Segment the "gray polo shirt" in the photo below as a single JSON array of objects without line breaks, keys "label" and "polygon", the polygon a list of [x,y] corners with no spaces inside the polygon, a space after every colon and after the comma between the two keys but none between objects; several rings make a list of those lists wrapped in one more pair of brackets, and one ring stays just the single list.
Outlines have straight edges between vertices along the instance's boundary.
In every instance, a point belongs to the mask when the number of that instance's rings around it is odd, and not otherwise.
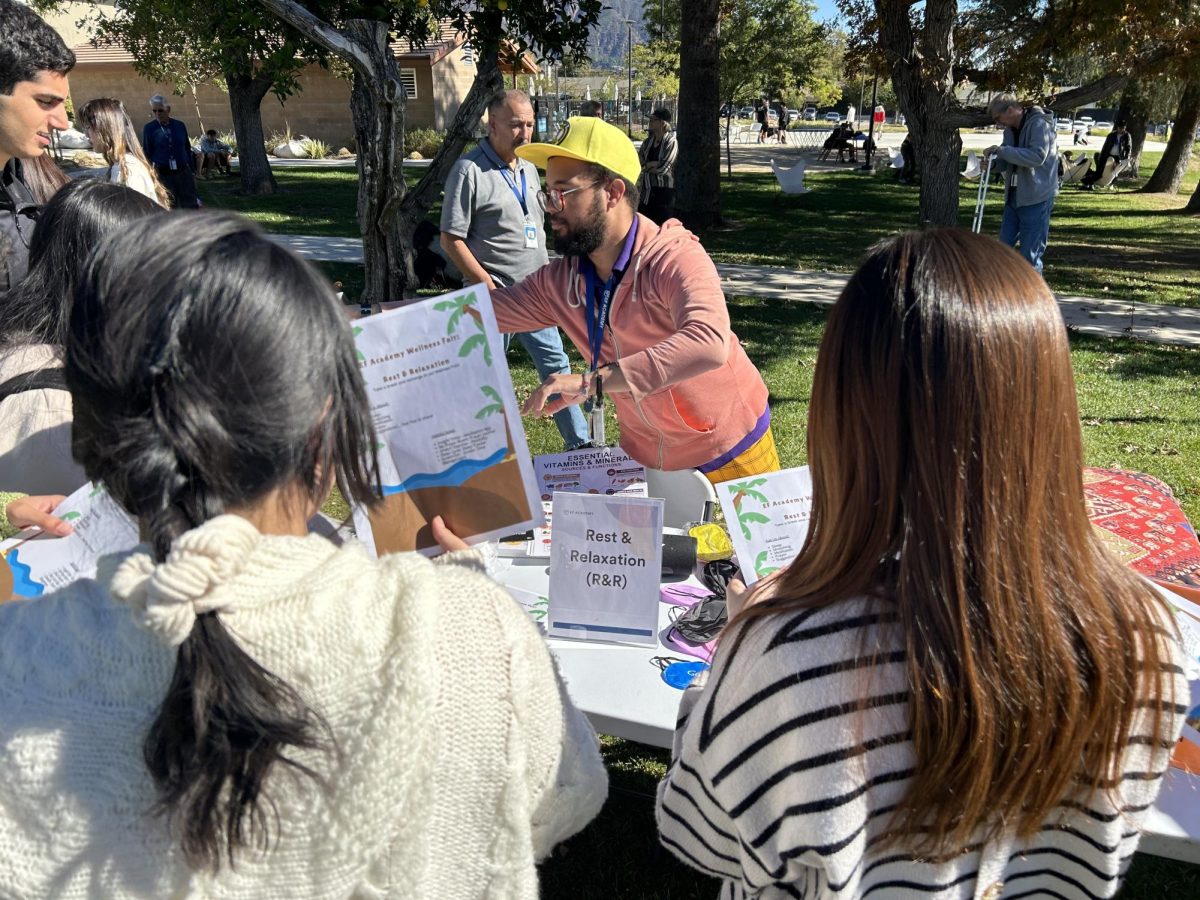
[{"label": "gray polo shirt", "polygon": [[[478,262],[500,286],[511,286],[547,263],[544,209],[536,197],[541,185],[537,169],[531,162],[518,158],[514,179],[518,193],[521,187],[521,172],[525,172],[527,219],[516,194],[500,168],[498,157],[489,147],[478,146],[455,163],[446,179],[440,227],[443,232],[462,238]],[[526,248],[524,227],[530,223],[537,229],[537,248]]]}]

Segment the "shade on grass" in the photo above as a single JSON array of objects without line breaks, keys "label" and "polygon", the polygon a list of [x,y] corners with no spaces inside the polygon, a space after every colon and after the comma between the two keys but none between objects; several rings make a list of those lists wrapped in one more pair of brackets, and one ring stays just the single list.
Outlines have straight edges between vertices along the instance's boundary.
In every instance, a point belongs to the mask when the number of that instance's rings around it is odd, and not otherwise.
[{"label": "shade on grass", "polygon": [[[1200,177],[1200,157],[1194,159],[1179,196],[1139,195],[1132,190],[1141,182],[1121,182],[1114,193],[1080,191],[1071,185],[1062,190],[1053,212],[1045,275],[1050,286],[1060,293],[1200,307],[1200,215],[1180,213]],[[781,196],[771,174],[737,174],[733,182],[723,182],[722,201],[725,214],[740,225],[737,229],[706,234],[704,244],[717,260],[821,271],[851,271],[873,242],[916,225],[917,187],[900,185],[888,171],[871,177],[842,170],[810,173],[806,181],[812,192],[798,196]],[[283,193],[267,197],[242,197],[233,181],[197,183],[206,206],[237,210],[261,222],[266,229],[280,233],[352,237],[359,235],[355,217],[357,178],[353,169],[281,168],[275,174]],[[1001,211],[1000,188],[993,187],[984,222],[984,231],[998,234]],[[960,223],[969,224],[975,204],[976,182],[960,183]],[[1160,154],[1145,154],[1141,171],[1149,175]],[[441,209],[435,205],[429,216],[436,223]]]}]

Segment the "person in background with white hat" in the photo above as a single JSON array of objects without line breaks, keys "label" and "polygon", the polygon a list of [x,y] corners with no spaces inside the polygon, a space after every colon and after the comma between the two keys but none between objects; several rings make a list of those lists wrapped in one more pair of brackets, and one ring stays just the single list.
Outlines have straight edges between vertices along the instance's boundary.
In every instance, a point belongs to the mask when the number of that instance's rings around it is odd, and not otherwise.
[{"label": "person in background with white hat", "polygon": [[731,329],[723,291],[714,265],[695,237],[674,219],[660,227],[637,211],[640,162],[632,144],[620,129],[594,118],[569,118],[554,143],[533,143],[516,148],[517,155],[546,170],[544,199],[559,256],[512,288],[497,290],[493,296],[500,331],[515,332],[559,325],[584,356],[586,373],[549,376],[524,404],[525,414],[549,414],[593,396],[612,395],[624,450],[644,465],[667,470],[697,468],[715,483],[780,468],[771,429],[767,387]]}]

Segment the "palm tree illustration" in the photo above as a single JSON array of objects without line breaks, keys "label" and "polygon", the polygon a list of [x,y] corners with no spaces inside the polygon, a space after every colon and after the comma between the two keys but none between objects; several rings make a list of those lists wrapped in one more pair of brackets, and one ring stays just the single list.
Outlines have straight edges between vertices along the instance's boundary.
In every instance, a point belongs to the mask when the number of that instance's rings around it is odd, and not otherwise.
[{"label": "palm tree illustration", "polygon": [[455,334],[464,315],[472,319],[477,332],[466,339],[458,354],[460,358],[465,357],[478,348],[482,349],[485,365],[492,366],[491,350],[487,342],[481,314],[471,305],[474,298],[474,293],[466,293],[434,304],[434,310],[451,313],[447,323],[447,335]]},{"label": "palm tree illustration", "polygon": [[503,402],[498,392],[495,388],[488,386],[483,386],[479,389],[491,402],[476,412],[475,419],[483,419],[488,416],[503,412]]},{"label": "palm tree illustration", "polygon": [[754,562],[754,569],[757,577],[762,578],[778,570],[778,567],[768,566],[767,563],[768,551],[764,550],[757,555]]},{"label": "palm tree illustration", "polygon": [[[362,327],[356,326],[352,330],[352,337],[357,338],[364,330]],[[365,357],[361,350],[356,349],[356,356],[359,361],[365,361]]]},{"label": "palm tree illustration", "polygon": [[755,489],[766,483],[766,479],[760,478],[729,485],[728,489],[732,495],[732,501],[743,535],[748,541],[751,537],[749,524],[769,524],[770,518],[759,512],[743,511],[743,501],[748,497],[766,505],[767,497]]}]

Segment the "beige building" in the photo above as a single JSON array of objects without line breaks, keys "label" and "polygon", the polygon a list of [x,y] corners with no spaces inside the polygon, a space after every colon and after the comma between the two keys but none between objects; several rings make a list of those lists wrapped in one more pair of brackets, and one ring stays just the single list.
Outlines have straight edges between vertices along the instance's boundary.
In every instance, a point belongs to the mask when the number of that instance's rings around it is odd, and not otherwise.
[{"label": "beige building", "polygon": [[[220,83],[201,83],[189,86],[183,95],[174,94],[174,85],[145,78],[133,70],[133,57],[121,46],[94,46],[76,23],[87,9],[112,10],[111,4],[74,3],[74,8],[47,18],[77,55],[77,64],[70,76],[71,100],[76,108],[92,98],[111,97],[121,100],[138,128],[150,118],[148,98],[159,92],[170,99],[173,117],[183,121],[193,137],[210,128],[223,132],[232,131],[232,118],[227,94]],[[474,53],[462,36],[446,26],[421,48],[404,39],[392,43],[408,98],[408,126],[446,129],[475,78]],[[264,135],[286,131],[322,140],[335,148],[346,145],[354,135],[349,103],[352,81],[312,64],[300,72],[300,90],[282,104],[269,92],[261,104]],[[518,63],[518,74],[537,74],[537,65],[527,56]]]}]

